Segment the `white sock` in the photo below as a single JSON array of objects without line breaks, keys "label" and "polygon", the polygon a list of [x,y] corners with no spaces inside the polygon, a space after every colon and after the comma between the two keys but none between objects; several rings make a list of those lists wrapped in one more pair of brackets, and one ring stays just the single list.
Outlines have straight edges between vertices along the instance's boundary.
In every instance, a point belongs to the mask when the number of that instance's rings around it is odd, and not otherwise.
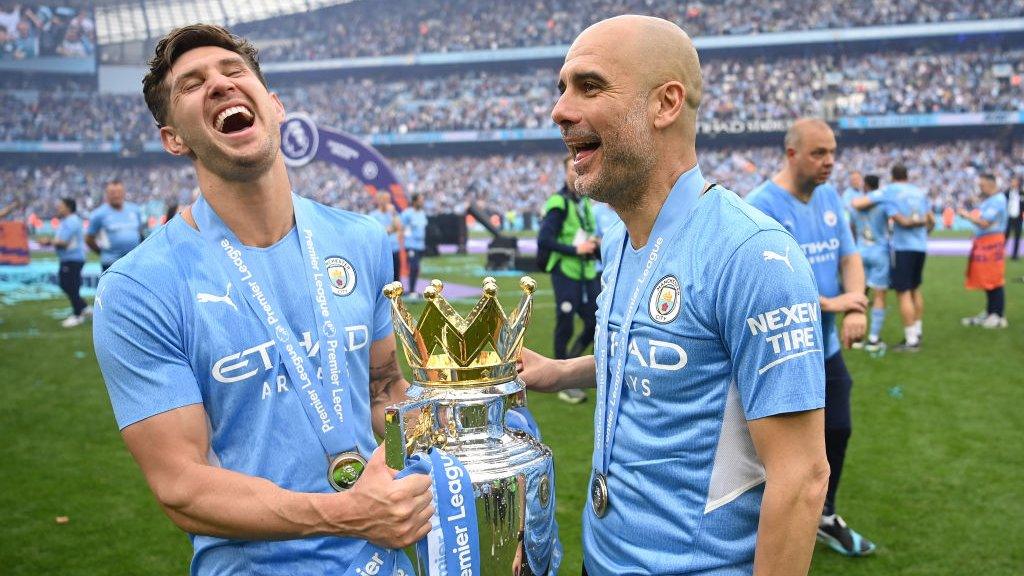
[{"label": "white sock", "polygon": [[913,325],[904,328],[905,335],[905,339],[907,344],[912,346],[917,345],[918,341],[918,335]]},{"label": "white sock", "polygon": [[915,322],[913,326],[915,330],[915,333],[919,339],[923,332],[922,324],[922,320],[919,320]]}]

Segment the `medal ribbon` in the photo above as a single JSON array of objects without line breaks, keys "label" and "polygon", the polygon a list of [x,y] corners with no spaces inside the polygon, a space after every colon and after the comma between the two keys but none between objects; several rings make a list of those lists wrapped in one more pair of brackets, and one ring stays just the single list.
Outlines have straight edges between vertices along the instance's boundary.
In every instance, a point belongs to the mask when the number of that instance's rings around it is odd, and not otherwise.
[{"label": "medal ribbon", "polygon": [[[246,264],[241,242],[216,214],[202,196],[193,205],[192,214],[205,240],[225,256],[220,262],[251,309],[261,320],[281,356],[292,383],[291,388],[295,393],[328,458],[356,448],[354,429],[344,426],[344,416],[351,414],[351,392],[342,379],[350,379],[345,349],[337,339],[337,330],[332,319],[332,306],[324,282],[326,276],[321,269],[312,227],[310,226],[312,202],[292,194],[292,198],[298,232],[306,266],[307,293],[314,302],[314,332],[317,339],[311,341],[311,347],[318,346],[322,372],[318,375],[300,344],[299,339],[277,307],[271,294],[265,292],[258,277],[266,277],[266,271],[255,269]],[[341,415],[335,410],[340,403]],[[328,378],[322,378],[324,370]]]},{"label": "medal ribbon", "polygon": [[436,513],[432,519],[433,529],[417,546],[419,557],[428,561],[428,576],[454,576],[466,574],[481,576],[482,568],[474,489],[468,472],[458,458],[434,447],[427,455],[416,454],[410,460],[428,462],[433,481]]},{"label": "medal ribbon", "polygon": [[[608,378],[609,337],[608,330],[610,315],[622,259],[629,238],[626,234],[609,269],[609,281],[603,290],[607,293],[608,305],[603,307],[597,326],[597,344],[600,348],[597,361],[598,396],[595,409],[595,447],[592,460],[594,470],[607,476],[619,407],[625,366],[628,355],[629,332],[638,308],[639,295],[648,290],[660,268],[659,253],[672,227],[677,227],[670,238],[673,244],[685,227],[677,216],[688,216],[700,194],[687,194],[693,189],[706,191],[704,181],[697,167],[680,177],[676,186],[681,186],[685,204],[672,209],[673,215],[666,214],[669,203],[667,199],[656,221],[647,245],[640,251],[640,259],[645,262],[643,273],[636,280],[620,330],[612,342],[616,353],[614,372],[609,383]],[[693,184],[701,183],[698,187],[691,186],[690,179]]]}]

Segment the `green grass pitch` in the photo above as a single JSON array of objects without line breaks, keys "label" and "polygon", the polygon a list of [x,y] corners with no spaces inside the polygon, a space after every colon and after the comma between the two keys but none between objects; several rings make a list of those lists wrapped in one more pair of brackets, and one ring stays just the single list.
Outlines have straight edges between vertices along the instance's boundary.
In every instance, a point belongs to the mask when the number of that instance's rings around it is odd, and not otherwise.
[{"label": "green grass pitch", "polygon": [[[957,320],[983,308],[983,295],[962,289],[963,258],[930,258],[926,267],[924,349],[918,355],[873,357],[858,351],[845,352],[854,380],[854,429],[838,507],[851,525],[880,544],[875,557],[849,560],[818,546],[812,571],[813,575],[1018,575],[1024,573],[1024,548],[1021,544],[1024,486],[1018,475],[1024,468],[1024,283],[1007,284],[1009,330],[963,329]],[[88,326],[63,330],[53,315],[68,304],[62,299],[0,307],[0,361],[3,391],[0,406],[0,511],[0,573],[11,575],[186,574],[190,553],[189,541],[160,511],[118,434],[95,360]],[[558,518],[566,554],[562,574],[580,574],[580,513],[583,506],[591,452],[593,396],[585,405],[569,406],[552,397],[533,394],[529,403],[555,456],[558,475]],[[530,347],[550,355],[553,301],[547,276],[540,274],[536,311],[527,339]],[[437,258],[426,262],[425,275],[479,286],[480,257]],[[892,345],[902,338],[894,298],[890,302],[884,338]],[[517,299],[516,277],[501,276],[499,280],[507,307]],[[1024,264],[1010,263],[1007,278],[1024,276]]]}]

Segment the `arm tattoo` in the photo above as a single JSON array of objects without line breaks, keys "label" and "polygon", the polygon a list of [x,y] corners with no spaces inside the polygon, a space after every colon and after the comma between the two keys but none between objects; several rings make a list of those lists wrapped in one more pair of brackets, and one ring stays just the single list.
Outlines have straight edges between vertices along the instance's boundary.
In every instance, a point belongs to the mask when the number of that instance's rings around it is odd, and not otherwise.
[{"label": "arm tattoo", "polygon": [[393,350],[386,360],[377,365],[371,365],[369,373],[371,403],[375,404],[379,402],[389,402],[393,387],[397,383],[401,381],[403,377],[397,361],[396,353]]}]

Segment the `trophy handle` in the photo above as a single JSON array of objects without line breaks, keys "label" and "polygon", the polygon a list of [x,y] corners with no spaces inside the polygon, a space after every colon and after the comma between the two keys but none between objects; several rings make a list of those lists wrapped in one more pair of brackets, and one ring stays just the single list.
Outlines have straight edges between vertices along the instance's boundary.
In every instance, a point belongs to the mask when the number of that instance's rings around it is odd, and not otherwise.
[{"label": "trophy handle", "polygon": [[419,449],[426,449],[435,444],[435,400],[429,397],[408,401],[385,408],[385,430],[384,434],[386,463],[391,469],[404,470],[406,457]]}]

